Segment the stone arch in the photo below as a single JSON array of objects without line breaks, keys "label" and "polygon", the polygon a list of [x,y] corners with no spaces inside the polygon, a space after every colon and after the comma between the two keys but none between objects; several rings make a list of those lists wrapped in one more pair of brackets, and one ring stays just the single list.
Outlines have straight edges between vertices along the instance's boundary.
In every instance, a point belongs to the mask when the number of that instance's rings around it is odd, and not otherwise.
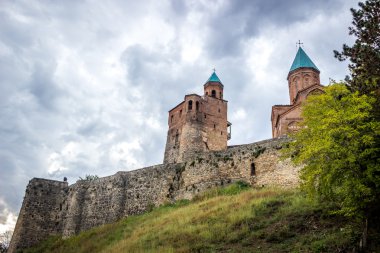
[{"label": "stone arch", "polygon": [[293,79],[293,84],[295,92],[296,93],[301,89],[300,78],[299,76],[295,76]]},{"label": "stone arch", "polygon": [[303,88],[304,88],[310,85],[311,81],[312,81],[312,77],[308,74],[305,74],[303,78],[304,80],[303,84],[304,82]]},{"label": "stone arch", "polygon": [[188,110],[192,110],[193,101],[191,100],[189,100],[188,103]]}]

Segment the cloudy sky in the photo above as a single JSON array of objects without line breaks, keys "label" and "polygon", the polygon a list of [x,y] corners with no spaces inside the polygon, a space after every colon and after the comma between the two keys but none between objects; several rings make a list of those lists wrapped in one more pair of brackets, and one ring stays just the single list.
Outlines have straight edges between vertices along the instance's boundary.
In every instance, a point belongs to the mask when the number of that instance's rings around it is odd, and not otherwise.
[{"label": "cloudy sky", "polygon": [[352,43],[347,29],[351,21],[350,7],[357,7],[357,1],[351,0],[209,0],[77,1],[1,0],[0,6],[0,232],[12,228],[20,208],[27,183],[33,177],[61,180],[66,176],[71,184],[87,174],[106,176],[121,170],[130,170],[162,162],[166,138],[168,110],[180,103],[186,93],[203,93],[203,85],[215,68],[225,87],[225,98],[229,101],[228,116],[233,125],[231,144],[251,143],[271,137],[270,113],[272,104],[285,104],[289,101],[286,77],[297,50],[296,41],[302,40],[304,49],[321,71],[321,82],[328,85],[329,79],[342,80],[347,73],[346,63],[338,62],[333,56],[333,49],[340,49],[343,43]]}]

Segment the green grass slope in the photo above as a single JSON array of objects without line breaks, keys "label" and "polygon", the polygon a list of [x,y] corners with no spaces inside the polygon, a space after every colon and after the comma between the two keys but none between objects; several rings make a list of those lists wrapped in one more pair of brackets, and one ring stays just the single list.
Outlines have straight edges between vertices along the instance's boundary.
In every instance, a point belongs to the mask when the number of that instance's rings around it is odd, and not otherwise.
[{"label": "green grass slope", "polygon": [[197,197],[192,201],[180,201],[175,204],[164,205],[142,215],[131,216],[116,223],[95,228],[65,240],[55,237],[50,238],[37,247],[22,252],[43,252],[66,253],[73,252],[169,252],[305,252],[347,252],[357,243],[360,236],[360,229],[359,225],[342,217],[333,215],[329,213],[328,207],[315,204],[307,199],[301,192],[277,189],[251,189],[242,183],[238,183],[225,188],[215,189]]}]

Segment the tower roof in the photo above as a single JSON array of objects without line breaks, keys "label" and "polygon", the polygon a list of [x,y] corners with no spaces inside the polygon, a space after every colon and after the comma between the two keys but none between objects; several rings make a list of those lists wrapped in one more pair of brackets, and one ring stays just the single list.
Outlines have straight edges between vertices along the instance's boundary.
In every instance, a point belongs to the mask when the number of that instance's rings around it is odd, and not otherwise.
[{"label": "tower roof", "polygon": [[215,70],[207,81],[208,82],[220,82],[221,83],[220,79],[218,79],[220,78],[216,75]]},{"label": "tower roof", "polygon": [[312,68],[318,71],[319,73],[319,69],[316,66],[304,51],[300,46],[299,48],[296,55],[292,65],[289,71],[290,72],[299,68]]}]

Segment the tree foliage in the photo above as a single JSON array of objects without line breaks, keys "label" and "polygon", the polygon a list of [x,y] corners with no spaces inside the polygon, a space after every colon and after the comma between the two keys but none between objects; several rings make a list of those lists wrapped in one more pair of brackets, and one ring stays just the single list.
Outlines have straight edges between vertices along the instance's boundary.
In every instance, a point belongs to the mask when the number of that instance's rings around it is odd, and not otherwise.
[{"label": "tree foliage", "polygon": [[302,186],[311,196],[321,200],[333,201],[337,204],[339,212],[349,216],[367,216],[369,211],[379,204],[380,196],[380,123],[370,114],[376,101],[375,97],[350,92],[344,84],[333,84],[325,89],[326,93],[309,97],[303,106],[302,113],[303,120],[301,130],[293,134],[293,140],[285,151],[286,155],[292,155],[293,161],[299,164],[305,164],[301,172]]},{"label": "tree foliage", "polygon": [[335,57],[342,61],[347,59],[350,61],[349,68],[351,76],[346,78],[348,85],[352,91],[358,91],[362,94],[369,94],[371,91],[380,90],[380,0],[368,0],[363,3],[359,3],[359,9],[350,8],[353,16],[353,26],[349,27],[349,34],[356,37],[355,43],[351,46],[344,44],[342,52],[334,51]]}]

